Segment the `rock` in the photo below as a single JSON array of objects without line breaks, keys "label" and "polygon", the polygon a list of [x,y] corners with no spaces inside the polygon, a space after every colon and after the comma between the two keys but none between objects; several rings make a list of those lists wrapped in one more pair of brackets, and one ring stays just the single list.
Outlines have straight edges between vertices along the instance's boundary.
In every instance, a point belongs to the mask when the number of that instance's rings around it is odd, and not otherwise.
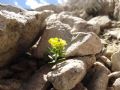
[{"label": "rock", "polygon": [[120,19],[120,1],[118,0],[114,0],[115,2],[114,14],[113,15],[115,19],[119,21]]},{"label": "rock", "polygon": [[0,2],[0,10],[4,10],[17,13],[27,11],[24,9],[22,9],[15,6],[5,4],[1,4]]},{"label": "rock", "polygon": [[47,5],[41,6],[35,9],[37,11],[50,10],[54,11],[55,13],[59,13],[63,11],[63,7],[51,4]]},{"label": "rock", "polygon": [[102,49],[102,45],[100,39],[99,38],[96,34],[92,33],[93,32],[87,33],[80,32],[75,34],[74,35],[74,36],[71,42],[70,46],[68,46],[68,48],[66,50],[66,57],[74,56],[78,56],[91,55],[99,53]]},{"label": "rock", "polygon": [[50,83],[47,82],[46,75],[50,70],[52,68],[48,65],[44,65],[46,66],[43,66],[36,72],[35,73],[30,79],[31,80],[27,80],[29,81],[23,85],[25,86],[21,86],[23,87],[19,90],[47,90],[48,86],[49,88]]},{"label": "rock", "polygon": [[16,14],[16,13],[3,10],[1,10],[0,13],[0,42],[1,40],[0,45],[0,66],[2,66],[7,63],[11,60],[18,55],[21,55],[19,54],[23,53],[33,45],[41,34],[42,34],[44,29],[43,28],[45,27],[44,23],[44,19],[52,13],[51,11],[47,11],[39,12],[31,11],[25,12],[22,14]]},{"label": "rock", "polygon": [[118,51],[114,53],[111,57],[112,67],[112,71],[120,71],[120,59],[119,61],[120,55],[120,51]]},{"label": "rock", "polygon": [[[46,56],[48,52],[47,53],[47,48],[50,46],[48,42],[49,38],[56,37],[61,38],[67,41],[68,45],[68,46],[66,46],[66,48],[69,47],[69,44],[71,44],[71,42],[73,35],[72,36],[73,32],[76,33],[74,32],[94,32],[98,34],[99,33],[99,29],[95,29],[94,26],[90,25],[90,24],[88,25],[86,21],[80,18],[76,17],[75,17],[64,12],[63,12],[59,14],[54,14],[47,18],[46,21],[46,30],[45,30],[43,35],[42,36],[41,40],[40,40],[38,45],[37,46],[36,50],[34,52],[34,56],[38,58],[42,58]],[[75,36],[75,33],[74,35],[74,37],[76,37],[78,38],[76,39],[79,43],[78,39],[83,38],[85,38],[80,36],[92,36],[89,38],[90,40],[92,37],[93,36],[94,40],[95,38],[99,39],[98,38],[95,34],[91,35],[86,33],[81,33],[81,35],[76,34]],[[82,55],[85,55],[94,54],[98,53],[100,49],[100,47],[98,51],[98,49],[94,49],[96,50],[95,52],[93,51],[95,53],[87,53]],[[99,47],[101,45],[100,42],[99,40],[97,40],[96,39],[97,47]],[[94,42],[93,40],[93,44],[95,45]],[[77,36],[78,35],[79,36],[81,37],[77,37]],[[91,51],[89,47],[88,47],[90,51]],[[81,47],[85,48],[82,46],[81,46]],[[82,52],[84,53],[83,50]],[[100,45],[98,45],[99,43]],[[73,41],[74,43],[74,40]],[[90,42],[91,44],[91,41]]]},{"label": "rock", "polygon": [[118,78],[118,80],[117,78],[113,84],[113,86],[114,90],[120,90],[120,78]]},{"label": "rock", "polygon": [[109,15],[113,14],[114,10],[114,1],[112,0],[90,0],[92,1],[88,0],[85,1],[81,0],[73,0],[75,1],[71,0],[64,0],[62,4],[62,5],[66,6],[72,11],[73,10],[77,10],[75,9],[79,10],[83,9],[89,14],[90,14],[97,15],[95,14]]},{"label": "rock", "polygon": [[111,21],[108,16],[98,16],[96,17],[95,17],[89,20],[88,23],[93,25],[100,26],[101,29],[103,29],[111,26]]},{"label": "rock", "polygon": [[119,78],[120,78],[120,71],[116,71],[118,72],[113,72],[108,75],[109,79],[109,86],[112,86],[116,79]]},{"label": "rock", "polygon": [[[94,65],[94,66],[90,71],[90,75],[88,77],[88,79],[86,79],[86,82],[88,90],[106,90],[107,89],[108,81],[108,75],[110,72],[102,63],[98,62],[97,61]],[[88,73],[89,75],[89,71]]]},{"label": "rock", "polygon": [[109,68],[111,68],[112,64],[110,60],[105,56],[100,56],[98,60],[99,61]]},{"label": "rock", "polygon": [[76,85],[76,87],[71,90],[88,90],[82,83],[78,83],[80,84]]},{"label": "rock", "polygon": [[21,81],[12,79],[8,80],[1,80],[0,83],[0,90],[19,90],[21,86]]},{"label": "rock", "polygon": [[112,43],[113,44],[108,44],[106,48],[105,53],[104,55],[110,59],[111,59],[111,57],[114,53],[118,51],[119,47],[119,45]]},{"label": "rock", "polygon": [[48,47],[50,47],[49,43],[48,42],[49,39],[52,38],[56,37],[61,38],[64,40],[66,40],[66,41],[69,46],[70,40],[71,42],[72,34],[70,33],[71,27],[69,25],[65,24],[64,25],[61,21],[57,20],[56,21],[57,15],[58,14],[54,14],[52,15],[46,19],[46,29],[43,34],[41,39],[35,51],[34,56],[38,57],[36,58],[41,58],[45,57],[48,52],[47,53]]},{"label": "rock", "polygon": [[109,31],[105,34],[108,35],[117,39],[120,39],[120,28],[113,28],[109,29]]},{"label": "rock", "polygon": [[116,90],[112,87],[107,87],[107,90]]},{"label": "rock", "polygon": [[77,32],[93,32],[97,34],[99,34],[100,30],[100,28],[101,27],[97,26],[87,23],[87,21],[86,21],[81,18],[73,16],[69,14],[70,15],[63,13],[65,12],[61,12],[58,16],[58,20],[59,20],[63,23],[67,24],[73,29],[71,31],[72,33]]},{"label": "rock", "polygon": [[113,72],[108,75],[110,79],[111,78],[115,78],[116,79],[120,77],[120,71],[116,71],[118,72]]},{"label": "rock", "polygon": [[70,59],[72,60],[68,60],[56,65],[56,66],[53,67],[57,67],[55,69],[47,74],[47,78],[49,82],[50,81],[53,85],[55,89],[60,90],[69,90],[75,87],[76,85],[77,84],[83,79],[86,73],[86,65],[82,62],[84,61],[80,61],[77,59],[72,59],[74,60]]},{"label": "rock", "polygon": [[60,90],[70,90],[76,86],[80,81],[81,83],[81,81],[84,77],[86,73],[87,70],[90,69],[94,62],[96,61],[95,56],[90,56],[86,57],[81,57],[67,60],[61,63],[56,64],[58,65],[53,66],[53,70],[47,74],[48,81],[50,81],[53,85],[55,89]]}]

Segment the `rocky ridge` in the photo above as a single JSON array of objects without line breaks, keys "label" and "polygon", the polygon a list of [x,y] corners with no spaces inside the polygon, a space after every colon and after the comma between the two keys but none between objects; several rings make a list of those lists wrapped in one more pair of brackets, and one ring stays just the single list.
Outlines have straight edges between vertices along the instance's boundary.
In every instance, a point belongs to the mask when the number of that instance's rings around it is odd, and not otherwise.
[{"label": "rocky ridge", "polygon": [[[21,9],[13,6],[0,4],[0,90],[120,90],[120,60],[119,62],[120,54],[120,34],[120,23],[119,18],[120,6],[120,0],[85,0],[87,1],[79,0],[67,0],[64,4],[58,5],[50,5],[42,6],[34,10],[30,11]],[[47,50],[49,46],[48,39],[52,37],[58,37],[66,40],[67,44],[65,51],[66,60],[60,63],[53,65],[49,65],[48,62],[49,60],[47,56],[48,53]]]}]

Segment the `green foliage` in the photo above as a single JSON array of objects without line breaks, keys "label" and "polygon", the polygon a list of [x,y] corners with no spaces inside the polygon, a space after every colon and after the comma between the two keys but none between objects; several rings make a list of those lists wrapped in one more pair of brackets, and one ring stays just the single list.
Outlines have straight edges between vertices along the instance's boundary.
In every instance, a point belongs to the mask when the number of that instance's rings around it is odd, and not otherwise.
[{"label": "green foliage", "polygon": [[60,62],[65,60],[64,56],[65,58],[65,46],[67,45],[66,41],[61,39],[62,38],[56,38],[58,37],[54,38],[50,38],[48,41],[51,46],[49,49],[49,53],[48,57],[50,58],[51,62],[48,63],[54,63],[52,64]]}]

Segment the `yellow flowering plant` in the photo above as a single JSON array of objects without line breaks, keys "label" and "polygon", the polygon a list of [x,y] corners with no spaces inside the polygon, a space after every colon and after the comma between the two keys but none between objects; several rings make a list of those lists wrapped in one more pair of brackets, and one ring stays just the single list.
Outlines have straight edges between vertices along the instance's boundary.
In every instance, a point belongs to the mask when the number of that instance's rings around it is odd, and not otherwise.
[{"label": "yellow flowering plant", "polygon": [[51,46],[49,49],[49,53],[48,57],[52,60],[50,63],[56,63],[64,60],[65,58],[64,59],[65,55],[65,46],[67,45],[66,41],[60,38],[54,37],[56,38],[50,38],[48,41]]}]

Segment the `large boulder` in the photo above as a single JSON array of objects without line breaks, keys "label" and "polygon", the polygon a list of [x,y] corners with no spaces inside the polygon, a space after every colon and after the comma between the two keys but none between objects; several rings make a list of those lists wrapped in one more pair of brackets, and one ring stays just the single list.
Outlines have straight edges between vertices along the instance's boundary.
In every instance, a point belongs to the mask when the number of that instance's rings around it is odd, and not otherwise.
[{"label": "large boulder", "polygon": [[61,12],[58,16],[58,20],[59,20],[63,23],[68,24],[72,29],[71,31],[72,33],[77,32],[95,32],[93,33],[99,34],[100,30],[100,26],[95,25],[91,24],[88,23],[88,22],[81,18],[75,16],[69,15],[71,14],[66,14],[63,12]]},{"label": "large boulder", "polygon": [[87,33],[80,32],[75,34],[74,35],[74,36],[71,42],[71,43],[66,50],[66,57],[74,56],[78,56],[91,55],[99,53],[102,49],[102,45],[100,39],[96,34],[92,33],[93,32]]},{"label": "large boulder", "polygon": [[34,54],[35,54],[36,57],[41,58],[45,56],[48,52],[46,51],[48,51],[48,47],[50,47],[49,43],[48,42],[49,39],[52,38],[56,37],[61,38],[64,40],[67,40],[65,41],[69,44],[71,40],[72,36],[71,32],[70,34],[71,27],[69,25],[65,24],[64,25],[61,21],[57,20],[56,21],[57,14],[54,14],[52,15],[46,19],[46,29],[43,34],[41,39],[36,49]]},{"label": "large boulder", "polygon": [[111,57],[112,67],[112,71],[120,71],[120,59],[119,61],[120,55],[120,51],[118,51],[114,53]]},{"label": "large boulder", "polygon": [[88,23],[93,25],[100,26],[101,30],[102,29],[110,27],[111,23],[111,21],[108,16],[99,16],[95,17],[89,20]]},{"label": "large boulder", "polygon": [[7,63],[12,59],[18,55],[24,52],[28,49],[35,43],[38,38],[43,32],[45,26],[43,21],[45,21],[43,20],[53,12],[49,11],[37,12],[31,11],[25,12],[21,14],[16,14],[16,13],[3,10],[1,10],[0,13],[0,42],[1,40],[0,45],[0,66],[2,66]]},{"label": "large boulder", "polygon": [[87,57],[82,57],[70,59],[58,64],[54,66],[53,65],[53,70],[47,74],[47,78],[49,82],[50,81],[53,85],[55,88],[55,89],[60,90],[70,90],[76,86],[79,82],[81,82],[85,75],[88,69],[90,69],[94,62],[96,61],[95,56],[89,56]]},{"label": "large boulder", "polygon": [[80,0],[73,0],[75,1],[71,0],[63,0],[63,1],[62,5],[67,6],[70,10],[75,11],[73,10],[80,9],[78,10],[84,9],[87,13],[91,14],[95,14],[93,15],[98,14],[104,14],[109,15],[113,14],[114,10],[114,1],[112,0],[84,0],[86,1]]},{"label": "large boulder", "polygon": [[[71,53],[70,48],[73,47],[73,49],[72,50],[76,52],[80,51],[82,54],[74,53],[72,54],[75,55],[86,55],[99,53],[101,51],[102,45],[99,38],[96,34],[92,33],[87,33],[88,32],[97,32],[95,33],[100,32],[96,30],[98,29],[95,29],[91,28],[95,26],[88,25],[86,21],[80,18],[69,15],[64,14],[60,13],[61,14],[54,14],[50,16],[46,19],[46,29],[43,34],[41,40],[40,40],[38,45],[34,53],[35,56],[39,58],[40,58],[44,57],[47,53],[47,49],[50,45],[49,46],[48,40],[53,37],[56,37],[64,39],[69,44],[66,47],[66,48],[70,46],[71,47],[67,49],[67,54],[70,53]],[[82,50],[81,52],[78,48],[79,47],[85,50]],[[76,45],[77,45],[77,48],[73,46]],[[78,41],[79,44],[78,46],[77,44]],[[76,48],[79,50],[77,50],[76,50],[74,49]],[[88,47],[88,48],[83,48],[86,47]],[[84,27],[87,26],[89,27]],[[84,33],[85,31],[86,33]],[[69,54],[68,56],[70,56]],[[86,26],[83,26],[84,25]],[[75,33],[77,34],[74,34]]]},{"label": "large boulder", "polygon": [[1,4],[0,2],[0,10],[6,10],[12,12],[18,13],[20,12],[27,11],[24,9],[22,9],[15,6],[5,4]]}]

